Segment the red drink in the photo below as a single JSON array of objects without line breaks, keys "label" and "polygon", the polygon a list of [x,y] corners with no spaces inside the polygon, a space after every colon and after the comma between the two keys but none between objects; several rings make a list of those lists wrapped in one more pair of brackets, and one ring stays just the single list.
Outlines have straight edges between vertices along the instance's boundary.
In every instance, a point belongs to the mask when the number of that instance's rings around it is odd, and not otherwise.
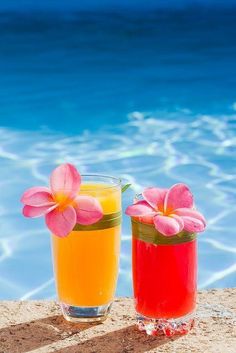
[{"label": "red drink", "polygon": [[[133,221],[132,259],[133,275],[133,283],[135,306],[139,319],[139,327],[141,324],[141,329],[145,330],[149,333],[157,334],[161,331],[168,335],[179,333],[186,333],[192,325],[192,317],[189,321],[187,318],[195,311],[197,290],[197,241],[192,235],[187,242],[185,237],[176,237],[171,239],[158,234],[153,226]],[[151,333],[145,327],[151,324]],[[156,243],[152,243],[151,234],[155,242]],[[166,241],[170,244],[162,243]],[[162,327],[160,330],[156,328]]]},{"label": "red drink", "polygon": [[133,238],[133,246],[132,250],[133,264],[133,283],[135,303],[137,312],[145,316],[152,318],[178,318],[194,311],[196,302],[197,284],[197,245],[196,240],[189,242],[173,245],[158,245],[152,244]]}]

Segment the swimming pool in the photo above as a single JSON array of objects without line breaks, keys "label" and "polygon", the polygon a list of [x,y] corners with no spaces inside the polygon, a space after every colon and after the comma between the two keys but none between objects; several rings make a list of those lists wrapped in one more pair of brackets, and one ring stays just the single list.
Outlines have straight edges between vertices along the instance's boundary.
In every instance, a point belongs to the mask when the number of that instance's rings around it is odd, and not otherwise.
[{"label": "swimming pool", "polygon": [[[0,44],[0,67],[2,84],[0,88],[0,132],[1,188],[0,211],[1,228],[0,241],[0,299],[31,298],[51,298],[55,296],[50,253],[50,240],[42,219],[24,219],[21,215],[21,206],[18,201],[23,190],[30,186],[45,183],[51,170],[59,163],[67,161],[75,164],[82,173],[101,173],[117,175],[131,182],[134,188],[124,193],[124,209],[132,198],[134,193],[149,185],[167,187],[176,182],[182,181],[188,184],[196,196],[196,202],[208,220],[208,229],[199,239],[199,288],[236,286],[236,239],[234,235],[236,203],[236,99],[235,92],[236,74],[235,69],[236,47],[234,43],[236,28],[232,11],[211,12],[187,10],[176,13],[169,11],[126,14],[122,12],[106,14],[102,13],[32,14],[7,14],[0,16],[1,39]],[[131,295],[130,235],[129,218],[124,216],[123,223],[121,261],[117,295]]]}]

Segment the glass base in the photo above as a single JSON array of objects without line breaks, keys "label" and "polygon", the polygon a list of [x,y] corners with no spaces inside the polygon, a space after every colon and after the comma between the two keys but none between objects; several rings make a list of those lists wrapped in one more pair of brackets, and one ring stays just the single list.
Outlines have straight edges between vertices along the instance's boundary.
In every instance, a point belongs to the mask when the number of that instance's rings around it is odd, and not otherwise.
[{"label": "glass base", "polygon": [[170,337],[176,335],[182,335],[186,334],[193,328],[194,324],[194,320],[195,312],[179,318],[171,319],[155,319],[147,317],[137,313],[137,325],[140,331],[145,331],[149,335],[155,336],[164,335]]},{"label": "glass base", "polygon": [[112,303],[107,303],[109,304],[99,306],[83,307],[69,305],[61,302],[60,305],[64,317],[67,321],[74,322],[91,322],[89,323],[96,322],[100,322],[104,321],[107,317],[110,311]]}]

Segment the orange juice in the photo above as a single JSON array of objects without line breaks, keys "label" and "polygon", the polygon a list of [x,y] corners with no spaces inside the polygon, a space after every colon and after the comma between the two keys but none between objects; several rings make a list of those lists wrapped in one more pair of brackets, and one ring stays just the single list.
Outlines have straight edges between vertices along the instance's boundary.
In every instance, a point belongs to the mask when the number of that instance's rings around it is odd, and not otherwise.
[{"label": "orange juice", "polygon": [[[103,229],[72,231],[67,237],[62,238],[52,235],[52,247],[55,277],[58,296],[60,302],[69,305],[81,307],[95,307],[108,304],[112,301],[115,294],[116,284],[118,275],[120,244],[120,224]],[[102,206],[104,215],[115,214],[121,210],[121,194],[120,185],[113,186],[109,184],[99,183],[87,183],[81,185],[80,195],[89,195],[97,198]]]}]

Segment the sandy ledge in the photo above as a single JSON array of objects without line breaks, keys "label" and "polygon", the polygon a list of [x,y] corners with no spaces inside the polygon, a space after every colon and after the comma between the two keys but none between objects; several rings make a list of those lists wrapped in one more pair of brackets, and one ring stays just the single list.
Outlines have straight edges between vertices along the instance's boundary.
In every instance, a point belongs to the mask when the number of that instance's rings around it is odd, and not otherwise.
[{"label": "sandy ledge", "polygon": [[70,324],[63,319],[56,303],[51,301],[0,301],[0,353],[47,353],[51,352],[62,353],[100,353],[127,353],[131,352],[140,353],[148,352],[189,353],[236,353],[236,289],[231,289],[204,291],[199,293],[199,304],[197,324],[189,335],[172,338],[149,337],[137,330],[135,326],[133,305],[131,298],[120,298],[115,301],[110,317],[102,324],[91,325],[85,324]]}]

